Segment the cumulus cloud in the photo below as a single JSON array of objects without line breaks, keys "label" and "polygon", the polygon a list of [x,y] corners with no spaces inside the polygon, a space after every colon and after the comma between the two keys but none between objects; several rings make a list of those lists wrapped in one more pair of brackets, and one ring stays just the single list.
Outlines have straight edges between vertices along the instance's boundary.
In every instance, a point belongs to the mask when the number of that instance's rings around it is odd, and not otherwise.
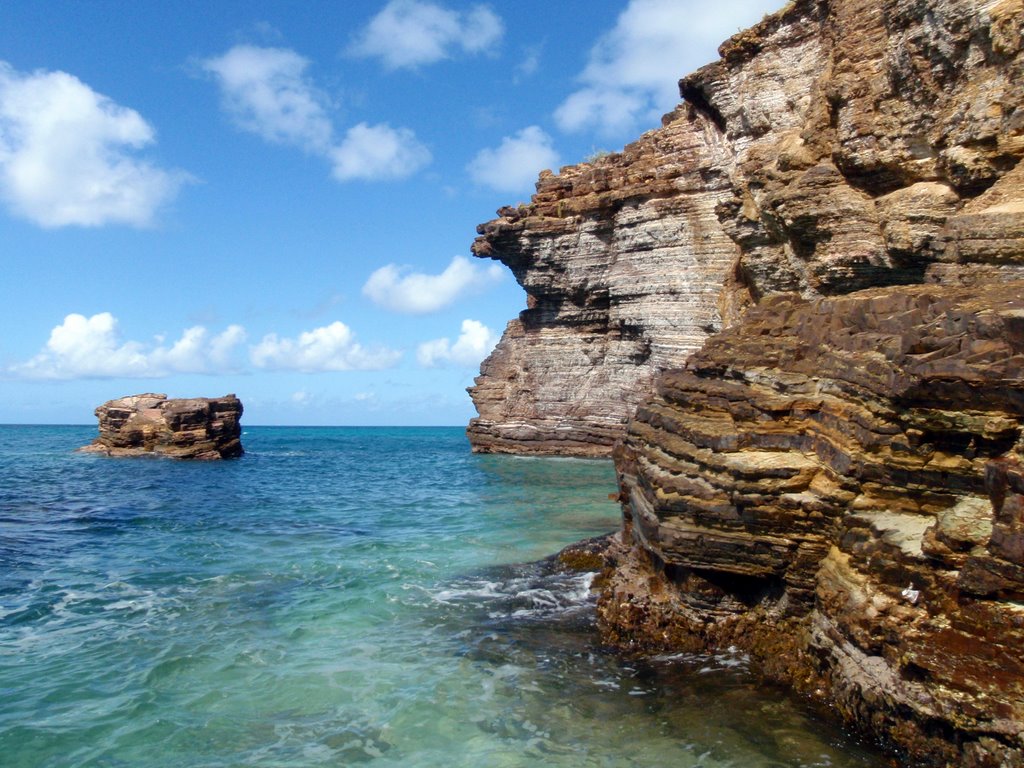
[{"label": "cumulus cloud", "polygon": [[308,372],[359,370],[377,370],[391,367],[397,363],[401,356],[401,352],[385,348],[367,349],[355,341],[355,335],[348,326],[338,320],[329,325],[302,333],[296,338],[279,338],[277,334],[268,334],[257,344],[250,348],[250,361],[258,368],[274,370],[292,370]]},{"label": "cumulus cloud", "polygon": [[119,105],[65,71],[21,73],[5,62],[0,62],[0,196],[15,214],[44,227],[79,226],[100,226],[106,224],[151,225],[158,209],[173,198],[191,177],[183,171],[162,169],[136,155],[137,150],[155,143],[155,131],[136,111]]},{"label": "cumulus cloud", "polygon": [[159,338],[150,344],[121,340],[116,318],[109,311],[88,317],[75,313],[67,315],[62,323],[54,328],[44,349],[29,361],[10,367],[10,373],[28,378],[51,379],[106,378],[154,378],[176,373],[215,373],[233,369],[233,353],[246,337],[244,328],[233,324],[219,334],[211,335],[203,326],[195,326],[185,330],[179,339],[166,347]]},{"label": "cumulus cloud", "polygon": [[488,6],[476,5],[464,12],[453,11],[439,4],[418,0],[391,0],[368,24],[358,35],[348,51],[355,56],[379,58],[387,69],[412,68],[450,58],[457,48],[467,53],[477,53],[492,47],[501,39],[504,29],[502,21]]},{"label": "cumulus cloud", "polygon": [[378,305],[394,311],[411,314],[422,314],[434,312],[450,305],[464,294],[482,289],[502,279],[504,270],[496,263],[486,267],[461,256],[455,256],[443,272],[436,275],[413,272],[394,264],[389,264],[374,271],[363,286],[363,293]]},{"label": "cumulus cloud", "polygon": [[468,367],[476,367],[490,353],[498,341],[498,335],[477,320],[466,319],[462,322],[460,335],[453,344],[447,337],[421,343],[417,350],[417,359],[420,365],[426,367],[436,367],[450,365]]},{"label": "cumulus cloud", "polygon": [[429,164],[432,158],[429,150],[417,140],[413,131],[403,128],[393,129],[386,124],[371,126],[365,123],[361,123],[349,129],[343,142],[329,153],[334,164],[333,175],[339,180],[361,179],[368,180],[405,178]]},{"label": "cumulus cloud", "polygon": [[579,77],[581,88],[568,97],[555,112],[556,123],[565,131],[595,130],[606,135],[618,135],[635,131],[639,122],[655,123],[661,114],[673,108],[679,99],[677,85],[678,74],[694,69],[710,60],[717,45],[741,26],[755,21],[765,12],[775,10],[777,3],[772,0],[732,0],[726,13],[707,12],[706,4],[691,0],[631,0],[612,30],[599,39],[591,50],[588,63]]},{"label": "cumulus cloud", "polygon": [[497,148],[486,148],[480,151],[466,168],[475,182],[501,192],[518,192],[530,187],[536,180],[540,170],[558,168],[559,158],[550,136],[537,126],[530,126],[509,137],[505,137]]},{"label": "cumulus cloud", "polygon": [[411,175],[432,162],[431,153],[408,128],[392,128],[386,124],[371,125],[362,122],[350,128],[340,142],[335,141],[335,128],[329,113],[330,101],[305,73],[310,61],[290,49],[237,45],[221,56],[204,60],[201,64],[204,70],[214,75],[221,88],[224,107],[240,128],[260,136],[268,142],[295,146],[331,162],[333,175],[338,181],[399,179]]},{"label": "cumulus cloud", "polygon": [[221,89],[224,106],[240,128],[258,135],[271,142],[293,145],[314,153],[329,151],[333,130],[327,111],[328,98],[312,84],[306,73],[309,61],[292,50],[281,48],[267,48],[248,45],[237,45],[218,57],[207,59],[202,62],[203,69],[214,75]]}]

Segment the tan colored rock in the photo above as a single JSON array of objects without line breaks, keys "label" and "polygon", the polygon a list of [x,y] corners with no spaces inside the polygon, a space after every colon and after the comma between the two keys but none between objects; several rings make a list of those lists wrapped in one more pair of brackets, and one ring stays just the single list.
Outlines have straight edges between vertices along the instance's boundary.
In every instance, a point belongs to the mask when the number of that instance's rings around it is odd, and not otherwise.
[{"label": "tan colored rock", "polygon": [[147,393],[112,400],[98,407],[95,412],[99,422],[99,436],[89,445],[79,450],[111,456],[131,456],[152,455],[185,459],[214,460],[242,456],[240,419],[243,409],[240,400],[232,394],[219,398],[168,399],[164,394]]},{"label": "tan colored rock", "polygon": [[473,253],[505,262],[527,292],[528,307],[510,327],[470,391],[480,415],[468,428],[475,451],[606,455],[658,371],[680,365],[709,335],[739,320],[746,308],[774,291],[829,296],[881,285],[932,282],[969,284],[1024,276],[1020,176],[1024,169],[1024,51],[1019,40],[1024,17],[1020,0],[830,0],[797,0],[721,46],[721,59],[680,80],[681,105],[663,119],[663,126],[607,158],[542,174],[530,203],[501,209],[499,218],[480,227]]},{"label": "tan colored rock", "polygon": [[602,455],[615,448],[624,520],[623,536],[613,549],[598,612],[606,641],[633,650],[696,650],[734,645],[750,650],[766,674],[815,697],[898,752],[907,766],[1024,766],[1024,489],[1021,436],[1024,420],[1024,10],[1021,0],[796,0],[721,46],[719,60],[680,80],[681,105],[621,154],[541,175],[534,198],[480,227],[474,254],[506,263],[527,293],[527,309],[512,322],[470,392],[481,415],[468,428],[474,450]]}]

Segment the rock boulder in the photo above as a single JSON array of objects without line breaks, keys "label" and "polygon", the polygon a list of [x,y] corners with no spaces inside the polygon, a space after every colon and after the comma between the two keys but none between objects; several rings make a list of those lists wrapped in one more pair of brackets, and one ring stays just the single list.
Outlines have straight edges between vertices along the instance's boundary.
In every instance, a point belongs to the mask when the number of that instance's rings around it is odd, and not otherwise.
[{"label": "rock boulder", "polygon": [[164,394],[145,393],[108,401],[94,411],[99,421],[99,436],[82,451],[115,456],[154,455],[185,459],[212,460],[238,457],[242,455],[240,418],[244,409],[241,402],[233,393],[220,398],[169,399]]}]

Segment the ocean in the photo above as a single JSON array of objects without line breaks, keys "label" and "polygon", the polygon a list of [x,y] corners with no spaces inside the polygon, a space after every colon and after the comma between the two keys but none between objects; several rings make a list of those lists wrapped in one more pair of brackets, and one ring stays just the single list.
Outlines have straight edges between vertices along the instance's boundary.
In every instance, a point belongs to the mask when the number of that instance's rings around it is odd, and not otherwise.
[{"label": "ocean", "polygon": [[73,453],[95,435],[95,427],[3,426],[0,430],[0,764],[8,768],[223,766],[583,766],[766,767],[796,766],[873,767],[888,763],[785,693],[759,685],[742,653],[629,660],[601,648],[594,634],[591,574],[559,575],[539,561],[574,541],[618,528],[613,469],[610,462],[473,455],[461,428],[244,428],[245,457],[215,464],[154,459],[114,459]]}]

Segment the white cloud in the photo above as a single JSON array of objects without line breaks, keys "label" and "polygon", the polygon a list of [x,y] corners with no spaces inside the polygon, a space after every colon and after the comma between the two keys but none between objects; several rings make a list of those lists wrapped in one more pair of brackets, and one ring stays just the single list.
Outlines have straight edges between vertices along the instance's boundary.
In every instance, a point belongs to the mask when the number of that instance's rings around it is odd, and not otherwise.
[{"label": "white cloud", "polygon": [[429,164],[432,158],[429,150],[417,140],[413,131],[404,128],[392,129],[386,123],[373,126],[361,123],[349,129],[342,144],[331,150],[330,156],[334,164],[333,174],[338,180],[345,181],[352,179],[374,180],[404,178],[414,173]]},{"label": "white cloud", "polygon": [[380,58],[387,69],[412,68],[450,58],[456,48],[468,53],[478,53],[496,45],[501,38],[504,30],[502,20],[486,6],[477,5],[462,13],[422,0],[391,0],[368,24],[349,48],[350,53],[357,56]]},{"label": "white cloud", "polygon": [[[651,107],[652,102],[649,95],[636,90],[610,88],[606,91],[599,88],[585,88],[571,94],[556,111],[555,119],[561,129],[568,132],[581,131],[596,126],[599,132],[608,136],[632,132],[640,118],[653,118],[654,112],[667,112],[670,108]],[[678,101],[678,92],[673,88],[674,103]]]},{"label": "white cloud", "polygon": [[0,195],[14,213],[44,227],[78,226],[100,226],[108,223],[150,226],[158,209],[175,197],[182,185],[192,179],[186,172],[161,169],[135,155],[136,150],[155,143],[155,132],[137,111],[118,105],[65,71],[22,73],[0,61]]},{"label": "white cloud", "polygon": [[176,373],[215,373],[233,369],[232,353],[245,339],[245,330],[234,324],[212,338],[206,328],[198,325],[185,330],[180,338],[169,347],[163,345],[159,338],[151,345],[121,339],[116,318],[109,311],[88,317],[75,313],[67,315],[62,324],[54,328],[44,349],[28,362],[12,366],[9,372],[28,378],[51,379],[106,378],[154,378]]},{"label": "white cloud", "polygon": [[480,151],[466,168],[475,182],[501,192],[516,192],[524,190],[533,184],[541,170],[558,168],[559,158],[550,136],[537,126],[530,126],[509,137],[504,137],[499,147],[493,149],[487,148]]},{"label": "white cloud", "polygon": [[725,11],[709,11],[705,3],[694,0],[631,0],[612,30],[599,39],[591,50],[588,63],[578,79],[583,86],[567,98],[555,113],[556,123],[565,131],[596,130],[609,136],[635,131],[639,121],[654,127],[661,114],[673,108],[679,99],[677,84],[679,76],[713,59],[716,46],[743,25],[754,23],[763,13],[777,9],[778,0],[732,0]]},{"label": "white cloud", "polygon": [[216,76],[221,88],[225,108],[240,128],[258,135],[269,142],[296,146],[309,153],[323,157],[333,165],[333,175],[338,181],[399,179],[411,175],[432,162],[431,153],[408,128],[392,128],[386,124],[370,125],[362,122],[350,128],[339,145],[334,139],[334,126],[328,113],[329,101],[305,74],[309,61],[292,50],[238,45],[221,56],[202,61],[203,68]]},{"label": "white cloud", "polygon": [[423,367],[437,367],[445,365],[452,365],[468,367],[476,367],[488,355],[497,343],[500,337],[477,320],[467,319],[462,322],[460,335],[453,345],[447,337],[433,340],[420,344],[417,351],[417,360]]},{"label": "white cloud", "polygon": [[358,370],[377,370],[394,366],[401,357],[401,352],[384,348],[369,350],[357,343],[351,329],[339,320],[329,325],[301,333],[296,339],[282,338],[272,333],[267,335],[257,344],[250,348],[250,359],[253,365],[259,368],[275,370],[293,370],[308,372]]},{"label": "white cloud", "polygon": [[402,313],[419,314],[434,312],[451,304],[465,293],[481,289],[502,279],[504,270],[496,263],[486,267],[461,256],[455,256],[445,270],[437,275],[418,273],[408,273],[406,269],[393,264],[389,264],[374,271],[363,286],[363,294],[382,307]]},{"label": "white cloud", "polygon": [[238,44],[221,56],[203,61],[202,67],[215,76],[220,86],[225,108],[242,129],[254,133],[271,142],[293,145],[313,153],[324,153],[330,149],[333,130],[331,121],[327,114],[328,99],[305,74],[309,61],[292,50],[280,48],[267,48]]}]

